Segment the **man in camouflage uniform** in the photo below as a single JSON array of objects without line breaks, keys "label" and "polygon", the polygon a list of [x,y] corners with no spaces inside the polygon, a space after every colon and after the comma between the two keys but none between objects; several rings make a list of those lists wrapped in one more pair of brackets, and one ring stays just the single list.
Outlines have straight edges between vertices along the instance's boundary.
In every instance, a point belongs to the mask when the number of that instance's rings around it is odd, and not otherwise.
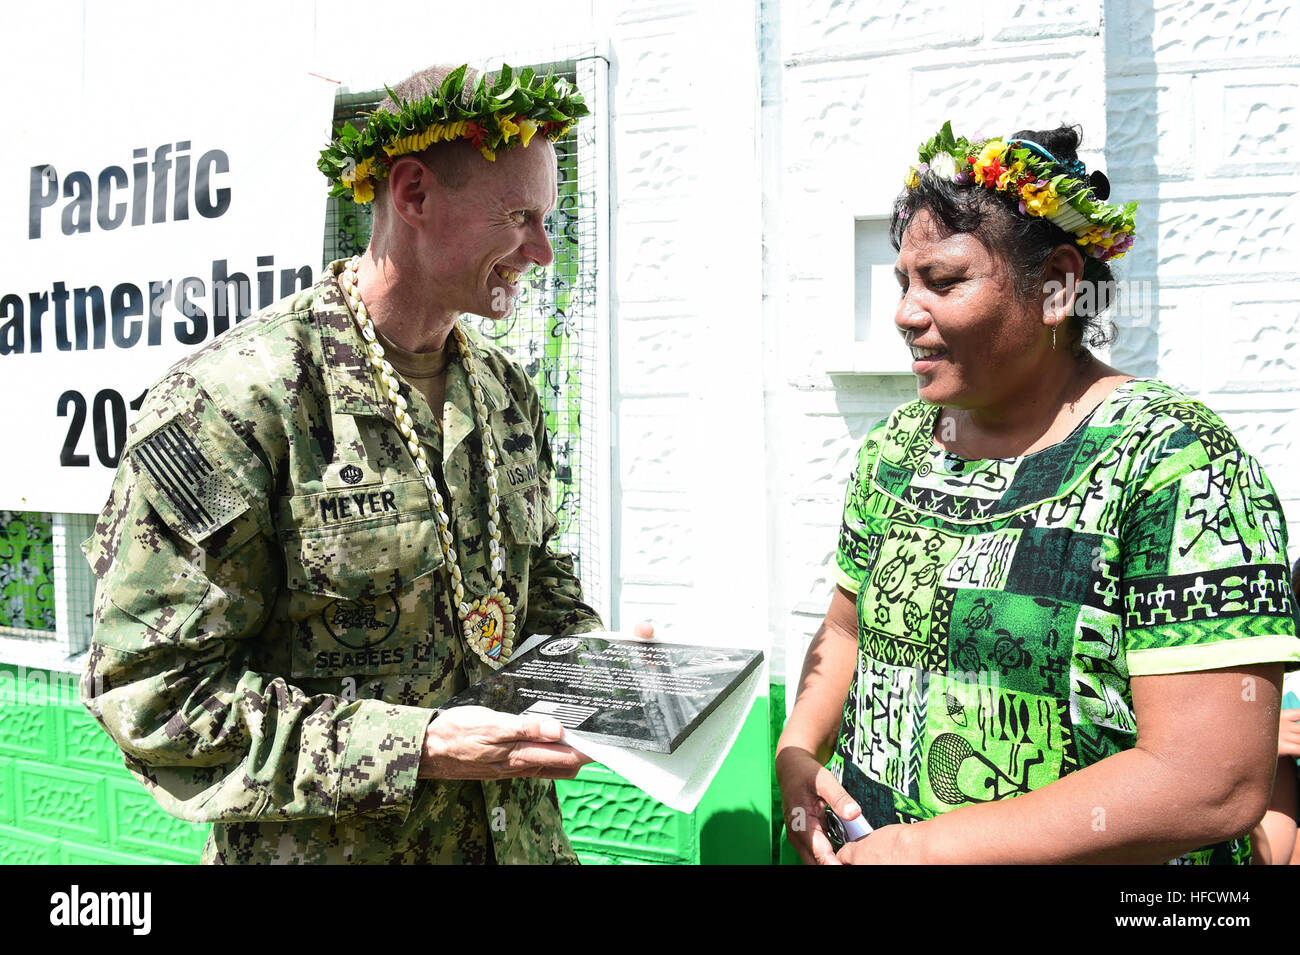
[{"label": "man in camouflage uniform", "polygon": [[[573,862],[550,778],[570,778],[587,759],[558,741],[563,729],[552,719],[512,717],[475,707],[439,712],[438,706],[491,671],[469,648],[452,605],[434,505],[366,361],[366,347],[339,288],[335,262],[316,286],[265,310],[173,368],[153,389],[133,426],[112,493],[85,551],[99,579],[95,636],[82,683],[87,705],[123,750],[127,765],[166,810],[184,819],[215,822],[202,858],[211,863]],[[552,260],[541,219],[556,201],[554,149],[541,137],[488,163],[464,142],[397,159],[376,198],[374,236],[357,273],[361,295],[380,334],[413,355],[448,346],[442,415],[404,379],[400,390],[446,505],[468,594],[490,590],[483,448],[465,372],[449,333],[459,313],[507,315],[521,272]],[[552,464],[537,393],[523,372],[499,351],[471,334],[471,351],[496,451],[505,593],[514,605],[520,641],[533,633],[569,634],[602,628],[584,601],[570,561],[548,547],[557,525],[548,498]]]}]

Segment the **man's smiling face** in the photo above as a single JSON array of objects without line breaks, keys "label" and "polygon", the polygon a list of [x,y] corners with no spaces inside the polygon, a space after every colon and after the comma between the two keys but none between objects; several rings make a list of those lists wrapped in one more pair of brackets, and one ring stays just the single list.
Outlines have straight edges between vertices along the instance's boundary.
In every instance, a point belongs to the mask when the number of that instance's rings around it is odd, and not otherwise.
[{"label": "man's smiling face", "polygon": [[499,151],[495,163],[476,155],[470,158],[466,180],[455,187],[440,190],[445,201],[440,203],[432,225],[435,253],[430,276],[434,300],[449,311],[472,313],[491,318],[504,318],[511,313],[523,274],[535,266],[547,266],[554,260],[543,218],[554,208],[557,198],[555,153],[550,143],[539,135],[528,146]]}]

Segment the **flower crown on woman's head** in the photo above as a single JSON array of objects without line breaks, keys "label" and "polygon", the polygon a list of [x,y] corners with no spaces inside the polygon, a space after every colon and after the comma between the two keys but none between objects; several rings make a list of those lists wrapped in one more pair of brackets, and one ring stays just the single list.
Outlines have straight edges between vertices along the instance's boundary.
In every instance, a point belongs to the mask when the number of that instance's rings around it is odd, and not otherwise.
[{"label": "flower crown on woman's head", "polygon": [[1125,255],[1134,241],[1136,201],[1120,206],[1102,201],[1109,196],[1109,184],[1099,171],[1088,177],[1082,161],[1060,161],[1041,145],[1028,140],[992,138],[973,142],[953,136],[950,122],[945,122],[939,134],[922,144],[918,152],[920,163],[909,170],[904,183],[909,191],[916,189],[925,173],[958,184],[977,184],[1016,199],[1022,214],[1042,217],[1075,236],[1075,241],[1087,255],[1105,262]]},{"label": "flower crown on woman's head", "polygon": [[516,72],[504,64],[489,88],[486,75],[479,75],[468,97],[464,98],[467,64],[451,72],[437,89],[422,98],[401,103],[391,89],[387,91],[397,111],[373,111],[363,132],[348,122],[322,154],[317,166],[334,184],[330,196],[349,196],[358,204],[372,201],[376,182],[387,177],[392,161],[401,156],[422,151],[435,143],[462,139],[470,141],[488,161],[495,161],[497,151],[527,144],[538,132],[553,143],[562,137],[578,119],[589,114],[582,96],[566,80],[549,73],[542,79],[529,67]]}]

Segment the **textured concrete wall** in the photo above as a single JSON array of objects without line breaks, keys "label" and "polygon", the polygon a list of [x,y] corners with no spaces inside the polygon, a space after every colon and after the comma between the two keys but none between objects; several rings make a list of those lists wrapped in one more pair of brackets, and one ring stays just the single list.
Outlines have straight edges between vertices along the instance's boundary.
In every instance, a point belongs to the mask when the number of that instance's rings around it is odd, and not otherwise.
[{"label": "textured concrete wall", "polygon": [[762,362],[764,337],[761,291],[761,184],[758,149],[759,81],[755,52],[758,6],[750,0],[726,0],[717,3],[657,2],[619,4],[608,25],[613,93],[613,296],[617,363],[614,406],[618,436],[615,460],[619,531],[615,568],[619,618],[624,626],[643,617],[693,639],[767,647],[768,507]]},{"label": "textured concrete wall", "polygon": [[197,861],[209,827],[182,822],[163,813],[145,789],[130,776],[115,745],[77,701],[77,676],[0,664],[0,864],[129,864]]},{"label": "textured concrete wall", "polygon": [[1281,497],[1287,515],[1293,561],[1300,553],[1300,262],[1296,194],[1300,186],[1300,10],[1295,2],[1196,3],[1123,1],[1106,3],[1107,159],[1124,195],[1141,201],[1141,241],[1123,263],[1129,278],[1154,284],[1153,321],[1122,333],[1113,352],[1119,366],[1162,378],[1200,398],[1221,415],[1247,449],[1259,458]]},{"label": "textured concrete wall", "polygon": [[[854,326],[853,225],[855,218],[886,217],[917,145],[950,119],[959,135],[994,134],[1070,121],[1084,126],[1086,151],[1105,142],[1103,11],[1101,2],[972,6],[953,2],[874,3],[806,0],[780,3],[780,158],[772,165],[782,180],[780,207],[768,239],[783,242],[782,264],[768,275],[782,314],[774,324],[781,360],[768,386],[769,409],[775,420],[772,498],[786,503],[771,550],[785,559],[770,575],[777,596],[770,611],[774,642],[787,651],[781,670],[795,683],[806,644],[818,625],[834,588],[830,573],[844,491],[860,443],[870,426],[916,393],[913,377],[829,373],[863,365],[843,359],[860,337]],[[884,337],[870,337],[865,366],[893,363],[892,351],[902,348],[886,315]]]}]

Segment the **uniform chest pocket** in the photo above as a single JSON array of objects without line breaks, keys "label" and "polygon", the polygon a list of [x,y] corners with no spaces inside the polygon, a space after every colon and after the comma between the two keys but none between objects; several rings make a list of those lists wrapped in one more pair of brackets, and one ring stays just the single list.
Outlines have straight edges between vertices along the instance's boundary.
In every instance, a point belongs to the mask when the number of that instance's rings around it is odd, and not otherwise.
[{"label": "uniform chest pocket", "polygon": [[[529,547],[539,545],[542,541],[544,510],[548,503],[537,484],[511,492],[503,487],[499,497],[502,545],[508,554],[517,554],[526,559]],[[484,520],[488,512],[484,502],[476,501],[459,505],[455,512],[456,526],[462,538],[459,552],[462,570],[468,572],[483,568],[487,561],[487,530]]]},{"label": "uniform chest pocket", "polygon": [[544,520],[544,510],[549,504],[539,485],[534,484],[500,496],[502,521],[506,535],[517,543],[527,545],[537,545],[541,543]]},{"label": "uniform chest pocket", "polygon": [[431,508],[384,521],[290,531],[283,536],[293,676],[314,678],[411,673],[427,670],[433,661],[439,615],[444,614],[443,559],[436,532],[437,522]]}]

